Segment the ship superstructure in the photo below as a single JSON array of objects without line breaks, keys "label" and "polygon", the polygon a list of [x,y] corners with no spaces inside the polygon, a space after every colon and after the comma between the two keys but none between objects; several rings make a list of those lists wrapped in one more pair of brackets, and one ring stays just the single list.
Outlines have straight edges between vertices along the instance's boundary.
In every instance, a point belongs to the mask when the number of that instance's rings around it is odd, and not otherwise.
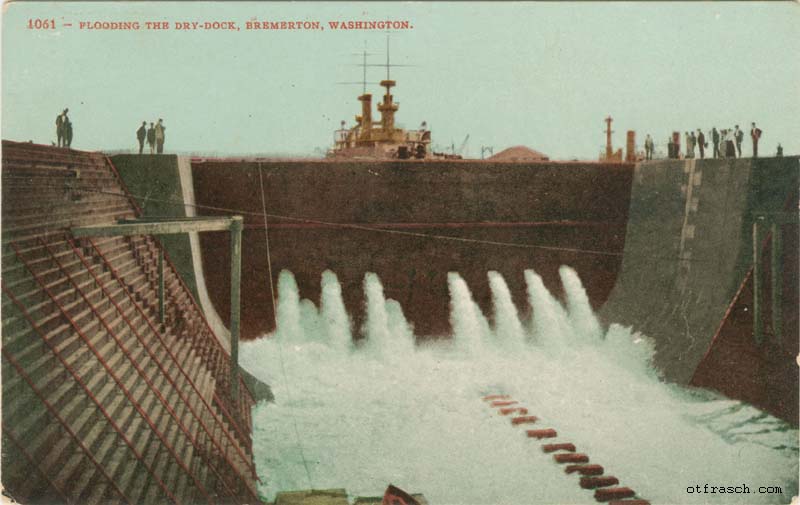
[{"label": "ship superstructure", "polygon": [[379,83],[386,91],[381,102],[377,104],[377,109],[380,113],[380,121],[372,121],[372,95],[365,92],[357,98],[362,104],[361,114],[355,116],[355,126],[347,129],[343,120],[342,128],[336,131],[334,145],[327,155],[331,157],[378,159],[421,159],[442,158],[446,155],[435,154],[430,150],[431,133],[424,121],[419,130],[407,130],[395,127],[395,114],[399,108],[399,103],[394,102],[391,90],[396,84],[395,80],[385,79]]}]

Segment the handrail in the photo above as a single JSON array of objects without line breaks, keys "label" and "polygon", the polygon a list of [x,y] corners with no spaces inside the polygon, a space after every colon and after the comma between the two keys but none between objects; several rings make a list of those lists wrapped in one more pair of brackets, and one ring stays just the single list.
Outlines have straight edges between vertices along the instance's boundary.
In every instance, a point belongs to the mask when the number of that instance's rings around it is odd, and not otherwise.
[{"label": "handrail", "polygon": [[[109,335],[116,343],[139,375],[173,418],[178,422],[178,426],[195,448],[200,449],[173,409],[132,356],[124,344],[108,324],[74,279],[64,268],[63,264],[56,258],[48,244],[40,236],[39,240],[41,244],[47,251],[60,270],[72,284]],[[204,487],[185,465],[179,457],[172,446],[159,433],[155,424],[151,427],[174,456],[176,461],[193,480],[200,490],[204,492],[208,499],[212,501]],[[141,406],[125,387],[123,382],[118,380],[107,363],[103,363],[106,368],[126,395],[132,404]],[[104,293],[119,311],[120,310],[108,293],[101,287]],[[98,359],[104,360],[97,353]],[[141,408],[141,413],[147,413]]]},{"label": "handrail", "polygon": [[[51,300],[59,309],[61,313],[84,341],[89,349],[94,355],[123,392],[128,400],[136,410],[147,423],[187,474],[193,477],[173,449],[166,441],[163,435],[158,429],[150,417],[132,397],[130,393],[119,378],[113,371],[105,360],[73,318],[69,315],[64,307],[55,297],[50,289],[44,284],[40,278],[30,267],[26,260],[23,259],[19,253],[16,244],[12,243],[12,247],[15,251],[19,260],[26,266],[34,279]],[[204,488],[198,481],[198,485],[208,498],[210,502],[211,500]]]},{"label": "handrail", "polygon": [[[93,239],[89,238],[88,241],[99,258],[101,258],[105,265],[109,269],[113,277],[121,284],[125,284],[123,280],[116,269],[108,260],[103,252],[98,248]],[[144,310],[135,300],[130,293],[126,292],[129,298],[137,309],[143,316],[148,325],[156,334],[161,339],[160,333],[147,315]],[[214,410],[211,406],[195,387],[195,390],[202,401],[212,414],[217,422],[221,422]],[[223,407],[223,413],[228,417],[227,421],[234,425],[235,430],[239,428],[228,412]],[[184,376],[194,388],[194,383],[190,379],[183,367],[179,363],[179,369]],[[176,359],[169,347],[164,344],[163,340],[160,340],[173,359]],[[255,467],[248,462],[248,466],[252,468],[255,475]],[[240,455],[247,461],[249,461],[247,457],[240,452]],[[230,434],[226,431],[226,432],[230,440]]]},{"label": "handrail", "polygon": [[[156,365],[177,393],[182,402],[186,404],[190,412],[199,423],[217,449],[224,457],[229,466],[236,472],[243,482],[248,482],[238,471],[236,467],[228,457],[227,453],[220,445],[202,418],[195,410],[191,403],[155,354],[145,341],[135,326],[110,294],[101,280],[94,272],[79,249],[74,246],[73,240],[67,240],[73,252],[79,259],[106,296],[121,315],[123,319]],[[146,315],[142,312],[143,316],[161,344],[180,371],[184,371],[177,357],[163,339],[159,333],[150,322]],[[184,373],[187,382],[195,392],[199,398],[203,399],[201,394],[192,380]],[[250,469],[249,461],[240,453],[247,468]],[[130,298],[130,294],[123,286],[123,290]],[[211,467],[211,462],[204,458],[207,464]],[[134,305],[139,308],[135,301],[131,298]],[[234,496],[233,492],[228,488],[230,495]],[[217,470],[212,467],[215,472],[221,478]],[[175,418],[180,424],[180,419]]]},{"label": "handrail", "polygon": [[[107,411],[77,373],[72,366],[68,364],[55,347],[46,337],[40,326],[36,323],[25,308],[21,303],[6,286],[4,282],[0,279],[0,288],[8,296],[21,312],[23,316],[40,336],[61,363],[81,386],[87,395],[96,405],[114,429],[128,446],[131,450],[136,458],[156,481],[171,501],[177,505],[181,504],[154,471],[146,462],[135,446],[111,417]],[[0,348],[4,356],[7,352],[4,348]]]},{"label": "handrail", "polygon": [[[229,355],[218,341],[215,336],[216,335],[205,317],[203,310],[199,306],[194,298],[191,294],[191,292],[169,257],[168,253],[158,241],[156,241],[159,248],[164,250],[165,260],[170,267],[191,300],[193,305],[207,329],[214,338],[210,340],[218,347],[223,354]],[[241,377],[240,378],[240,384],[249,395],[253,403],[256,403],[253,393]]]},{"label": "handrail", "polygon": [[[56,491],[63,501],[63,503],[68,503],[70,502],[69,498],[65,495],[64,491],[60,489],[50,477],[39,465],[20,442],[4,422],[2,424],[2,431],[3,435],[13,442],[28,461],[30,465],[37,469],[40,474],[44,477],[52,489]],[[130,503],[124,495],[120,491],[120,495],[126,503]],[[115,482],[110,481],[116,490],[119,490]],[[76,439],[83,449],[83,445],[77,437]],[[18,364],[11,363],[19,370]],[[93,461],[94,459],[91,454],[87,453]],[[6,353],[5,349],[3,349],[4,356]],[[102,471],[102,467],[98,466]],[[39,396],[44,401],[40,394]]]},{"label": "handrail", "polygon": [[[164,251],[165,264],[169,266],[173,273],[180,283],[196,311],[209,333],[211,338],[207,339],[224,355],[229,356],[216,337],[214,332],[211,328],[201,309],[192,295],[188,287],[172,262],[167,251],[161,245],[159,241],[154,241],[157,247]],[[240,383],[248,393],[253,403],[256,403],[253,395],[246,383],[240,377]],[[238,433],[243,436],[241,430],[237,424],[236,428]]]}]

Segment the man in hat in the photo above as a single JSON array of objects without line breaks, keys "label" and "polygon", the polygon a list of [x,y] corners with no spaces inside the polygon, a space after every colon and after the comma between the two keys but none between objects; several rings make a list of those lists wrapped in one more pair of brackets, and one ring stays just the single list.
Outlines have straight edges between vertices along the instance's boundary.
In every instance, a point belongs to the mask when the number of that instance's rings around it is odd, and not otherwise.
[{"label": "man in hat", "polygon": [[163,121],[160,117],[155,127],[155,137],[157,148],[157,153],[159,154],[163,153],[163,147],[165,139],[165,128],[163,124]]},{"label": "man in hat", "polygon": [[739,125],[735,125],[735,129],[733,134],[736,146],[737,155],[740,159],[742,155],[741,149],[741,145],[743,140],[743,131],[739,129]]},{"label": "man in hat", "polygon": [[156,140],[155,133],[155,129],[152,121],[148,130],[147,131],[147,141],[149,146],[150,154],[154,154],[155,150]]},{"label": "man in hat", "polygon": [[58,115],[55,121],[57,137],[57,146],[62,147],[64,143],[64,125],[67,120],[68,122],[67,114],[69,110],[65,108],[62,113]]},{"label": "man in hat", "polygon": [[713,146],[713,158],[720,158],[720,146],[719,148],[720,140],[720,135],[715,126],[714,128],[713,126],[711,134]]},{"label": "man in hat", "polygon": [[137,139],[139,144],[139,154],[141,155],[143,152],[144,143],[147,135],[146,121],[143,121],[141,126],[136,132]]},{"label": "man in hat", "polygon": [[704,159],[704,150],[706,146],[705,137],[703,133],[699,127],[697,130],[697,136],[696,138],[700,156],[701,159]]},{"label": "man in hat", "polygon": [[753,121],[751,131],[751,137],[753,144],[753,157],[756,158],[758,157],[758,142],[762,134],[762,130],[756,127],[756,125]]}]

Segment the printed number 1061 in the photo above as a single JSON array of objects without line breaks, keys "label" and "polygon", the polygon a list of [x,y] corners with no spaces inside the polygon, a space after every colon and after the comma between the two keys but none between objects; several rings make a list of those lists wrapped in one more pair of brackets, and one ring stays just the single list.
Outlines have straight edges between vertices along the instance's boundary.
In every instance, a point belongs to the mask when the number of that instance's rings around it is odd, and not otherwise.
[{"label": "printed number 1061", "polygon": [[28,19],[27,29],[56,29],[55,19]]}]

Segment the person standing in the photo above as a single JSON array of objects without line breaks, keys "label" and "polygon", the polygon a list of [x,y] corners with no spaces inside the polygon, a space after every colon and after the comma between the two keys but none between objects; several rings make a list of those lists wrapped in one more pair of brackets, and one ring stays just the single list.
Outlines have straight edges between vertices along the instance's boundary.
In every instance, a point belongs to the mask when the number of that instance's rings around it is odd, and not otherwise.
[{"label": "person standing", "polygon": [[152,121],[148,130],[147,131],[147,141],[149,146],[150,154],[154,154],[155,150],[156,141],[155,130]]},{"label": "person standing", "polygon": [[720,137],[719,133],[715,127],[713,127],[711,134],[713,146],[713,156],[715,159],[720,157],[720,150],[719,145],[720,141]]},{"label": "person standing", "polygon": [[702,159],[704,159],[704,150],[706,146],[705,141],[705,137],[702,131],[698,127],[697,132],[697,138],[696,138],[698,145],[700,157]]},{"label": "person standing", "polygon": [[737,154],[740,159],[742,155],[741,148],[741,144],[743,140],[743,131],[739,129],[739,125],[735,125],[733,136],[735,141]]},{"label": "person standing", "polygon": [[64,109],[61,114],[58,115],[55,121],[57,138],[57,146],[62,148],[64,139],[64,124],[67,117],[68,109]]},{"label": "person standing", "polygon": [[139,144],[139,154],[141,155],[143,152],[144,145],[147,133],[146,122],[147,121],[143,121],[141,126],[136,132],[137,139]]},{"label": "person standing", "polygon": [[163,149],[165,138],[165,128],[162,121],[163,121],[160,117],[155,127],[155,137],[157,148],[157,153],[159,154],[163,153]]},{"label": "person standing", "polygon": [[73,125],[69,119],[65,116],[63,127],[64,132],[63,135],[63,147],[70,148],[73,136]]},{"label": "person standing", "polygon": [[690,156],[690,150],[691,146],[690,145],[690,137],[688,132],[685,132],[685,158],[689,158]]},{"label": "person standing", "polygon": [[690,134],[690,139],[689,137],[690,145],[690,158],[694,158],[695,156],[695,148],[697,143],[697,139],[694,134],[693,130]]},{"label": "person standing", "polygon": [[753,121],[751,131],[751,137],[753,144],[753,157],[756,158],[758,157],[758,142],[762,135],[762,130],[756,127],[756,125]]},{"label": "person standing", "polygon": [[726,158],[736,158],[735,139],[733,132],[734,131],[730,129],[726,129],[725,132],[726,156]]},{"label": "person standing", "polygon": [[783,155],[783,149],[780,143],[777,145],[777,149],[776,156],[778,157],[782,157]]},{"label": "person standing", "polygon": [[647,160],[652,160],[652,157],[654,148],[654,144],[652,139],[650,135],[648,133],[645,140],[646,161]]}]

